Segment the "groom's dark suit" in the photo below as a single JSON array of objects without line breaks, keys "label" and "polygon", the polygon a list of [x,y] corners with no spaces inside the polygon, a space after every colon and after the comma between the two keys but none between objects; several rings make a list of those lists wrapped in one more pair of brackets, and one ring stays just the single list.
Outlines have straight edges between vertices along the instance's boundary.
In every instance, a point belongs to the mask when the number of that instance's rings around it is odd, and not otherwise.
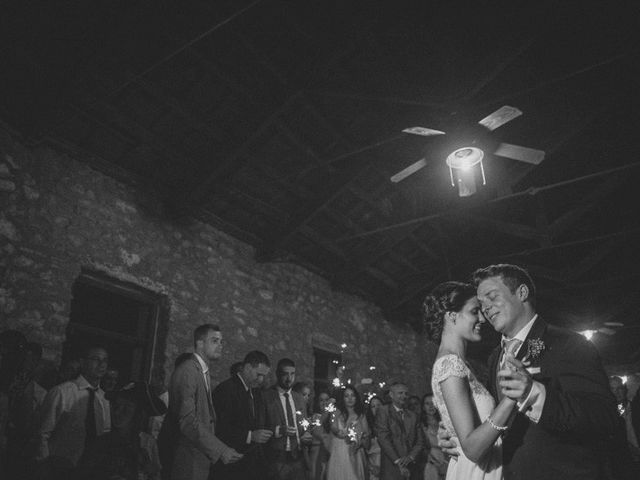
[{"label": "groom's dark suit", "polygon": [[[544,349],[530,367],[533,379],[543,384],[546,390],[546,396],[539,422],[534,424],[524,413],[517,413],[510,428],[503,437],[503,452],[504,474],[506,480],[561,479],[598,479],[604,458],[602,446],[612,439],[616,423],[615,402],[608,386],[608,381],[594,346],[582,336],[574,332],[549,325],[538,317],[529,333],[527,339],[518,352],[517,358],[522,359],[526,355],[529,339],[544,341]],[[497,371],[501,350],[498,346],[489,359],[490,383],[494,397],[498,399]]]}]

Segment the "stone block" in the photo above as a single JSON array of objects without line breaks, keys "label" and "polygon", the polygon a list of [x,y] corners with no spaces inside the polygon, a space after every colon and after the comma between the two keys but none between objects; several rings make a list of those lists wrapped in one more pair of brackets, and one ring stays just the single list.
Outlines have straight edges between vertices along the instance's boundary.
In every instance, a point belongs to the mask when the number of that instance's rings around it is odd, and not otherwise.
[{"label": "stone block", "polygon": [[16,186],[14,182],[9,180],[4,179],[0,179],[0,191],[3,192],[12,192],[16,190]]}]

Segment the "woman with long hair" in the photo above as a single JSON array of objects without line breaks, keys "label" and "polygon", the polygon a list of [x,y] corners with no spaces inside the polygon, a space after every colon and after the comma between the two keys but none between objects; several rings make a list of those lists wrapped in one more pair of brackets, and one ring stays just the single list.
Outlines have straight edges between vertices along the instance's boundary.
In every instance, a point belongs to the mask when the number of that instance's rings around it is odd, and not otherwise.
[{"label": "woman with long hair", "polygon": [[424,304],[425,315],[434,339],[440,339],[440,345],[432,371],[432,387],[436,406],[440,413],[445,427],[452,436],[457,437],[461,450],[459,457],[450,459],[446,480],[502,480],[502,468],[501,435],[508,427],[510,417],[516,405],[516,399],[521,397],[525,391],[524,381],[513,382],[508,390],[503,389],[503,397],[497,405],[493,397],[479,381],[469,367],[466,356],[468,343],[481,341],[481,325],[484,321],[474,287],[465,283],[451,281],[438,285],[426,298]]},{"label": "woman with long hair", "polygon": [[327,467],[327,480],[368,480],[368,474],[366,453],[370,445],[370,432],[364,411],[364,407],[359,392],[352,385],[348,385],[342,390],[337,392],[337,409],[333,414],[331,429],[332,436],[330,456]]}]

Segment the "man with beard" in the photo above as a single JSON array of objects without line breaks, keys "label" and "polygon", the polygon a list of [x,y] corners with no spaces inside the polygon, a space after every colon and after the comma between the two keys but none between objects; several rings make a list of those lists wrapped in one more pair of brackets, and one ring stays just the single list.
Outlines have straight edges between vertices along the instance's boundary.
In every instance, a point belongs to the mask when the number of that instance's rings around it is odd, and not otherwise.
[{"label": "man with beard", "polygon": [[266,427],[273,431],[274,435],[267,445],[267,455],[270,465],[269,478],[276,480],[293,480],[305,478],[305,469],[302,451],[302,444],[311,441],[310,435],[300,431],[299,426],[300,417],[305,411],[305,402],[303,396],[292,389],[295,379],[295,364],[292,359],[284,358],[278,362],[276,372],[277,384],[273,387],[264,392],[266,408]]}]

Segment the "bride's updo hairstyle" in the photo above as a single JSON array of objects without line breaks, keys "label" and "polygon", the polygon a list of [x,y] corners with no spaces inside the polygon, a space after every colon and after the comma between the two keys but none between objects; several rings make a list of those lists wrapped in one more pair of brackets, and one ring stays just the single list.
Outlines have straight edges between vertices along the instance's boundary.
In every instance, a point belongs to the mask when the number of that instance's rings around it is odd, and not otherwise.
[{"label": "bride's updo hairstyle", "polygon": [[468,300],[476,296],[476,289],[471,285],[466,283],[455,281],[449,281],[440,284],[433,289],[426,297],[423,304],[424,317],[425,323],[429,327],[431,337],[434,341],[439,342],[441,337],[444,324],[444,317],[446,312],[460,312]]}]

